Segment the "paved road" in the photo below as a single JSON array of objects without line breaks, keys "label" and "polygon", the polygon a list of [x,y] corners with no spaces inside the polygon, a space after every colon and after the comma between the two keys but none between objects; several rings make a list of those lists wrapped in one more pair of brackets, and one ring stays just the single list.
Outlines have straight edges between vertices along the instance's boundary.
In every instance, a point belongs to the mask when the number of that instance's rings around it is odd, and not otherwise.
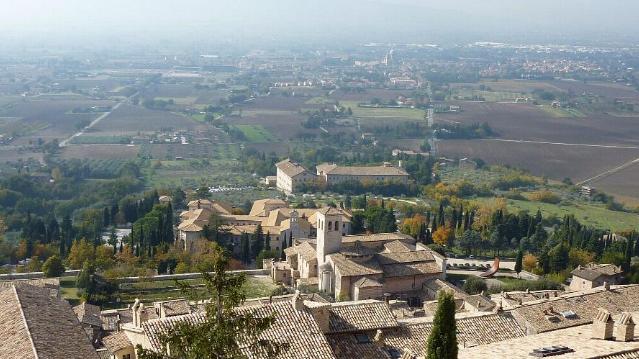
[{"label": "paved road", "polygon": [[68,145],[70,141],[76,137],[80,136],[90,129],[96,125],[102,120],[107,117],[113,112],[119,108],[122,104],[128,101],[139,94],[139,92],[137,92],[123,100],[112,107],[110,111],[104,113],[94,120],[88,125],[81,130],[64,140],[59,143],[59,147],[64,147]]},{"label": "paved road", "polygon": [[600,148],[623,149],[639,149],[639,146],[619,145],[610,145],[596,144],[574,143],[553,142],[545,141],[524,140],[506,139],[480,139],[483,141],[495,141],[502,142],[521,143],[544,144],[566,146],[570,146],[593,147]]},{"label": "paved road", "polygon": [[81,130],[64,140],[59,143],[59,147],[66,147],[69,143],[70,141],[79,136],[80,136],[97,124],[102,120],[110,115],[111,113],[119,108],[123,102],[119,102],[109,111],[104,113],[91,122],[90,124],[86,126]]},{"label": "paved road", "polygon": [[592,177],[577,183],[575,184],[578,186],[591,182],[596,181],[604,177],[606,177],[622,170],[635,164],[639,163],[639,158],[632,160],[625,163],[617,167],[611,169]]}]

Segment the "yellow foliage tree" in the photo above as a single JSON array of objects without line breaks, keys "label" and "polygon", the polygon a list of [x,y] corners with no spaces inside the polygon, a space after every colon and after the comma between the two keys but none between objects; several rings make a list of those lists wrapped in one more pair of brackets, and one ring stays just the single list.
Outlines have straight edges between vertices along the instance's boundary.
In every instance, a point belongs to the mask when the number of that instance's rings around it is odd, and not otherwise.
[{"label": "yellow foliage tree", "polygon": [[426,222],[426,218],[423,215],[417,214],[412,217],[413,218],[408,218],[403,221],[401,227],[401,232],[409,235],[416,238],[419,234],[420,226]]},{"label": "yellow foliage tree", "polygon": [[595,253],[585,250],[576,248],[572,248],[569,252],[569,263],[571,267],[576,267],[579,265],[585,265],[589,263],[594,262],[595,258]]},{"label": "yellow foliage tree", "polygon": [[451,238],[452,232],[451,228],[445,227],[440,227],[435,231],[433,235],[433,239],[434,243],[444,246],[448,244]]},{"label": "yellow foliage tree", "polygon": [[93,245],[89,243],[86,239],[83,239],[74,241],[69,252],[68,260],[70,269],[81,269],[85,261],[89,260],[89,263],[93,261],[95,257],[94,249]]},{"label": "yellow foliage tree", "polygon": [[524,270],[530,272],[531,272],[535,269],[537,265],[538,259],[535,255],[529,253],[525,255],[524,256],[522,262]]}]

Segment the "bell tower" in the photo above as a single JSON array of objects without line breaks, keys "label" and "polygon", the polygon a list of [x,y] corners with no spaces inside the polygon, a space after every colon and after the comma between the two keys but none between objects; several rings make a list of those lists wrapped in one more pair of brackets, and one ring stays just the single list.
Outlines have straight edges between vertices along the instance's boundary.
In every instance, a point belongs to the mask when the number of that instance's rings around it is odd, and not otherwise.
[{"label": "bell tower", "polygon": [[341,248],[341,212],[334,208],[329,207],[319,210],[316,215],[317,239],[316,251],[317,253],[318,266],[322,265],[326,260],[326,255],[338,252]]}]

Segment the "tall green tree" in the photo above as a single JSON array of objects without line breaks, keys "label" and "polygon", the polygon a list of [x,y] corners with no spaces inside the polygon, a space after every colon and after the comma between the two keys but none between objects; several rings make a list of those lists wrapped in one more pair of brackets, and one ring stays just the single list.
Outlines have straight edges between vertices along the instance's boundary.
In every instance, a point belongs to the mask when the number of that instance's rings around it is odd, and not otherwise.
[{"label": "tall green tree", "polygon": [[215,246],[213,252],[213,256],[211,272],[202,272],[202,276],[207,292],[203,295],[187,283],[178,283],[183,292],[195,300],[208,299],[206,306],[206,314],[201,321],[188,321],[178,322],[169,333],[162,334],[159,339],[164,349],[160,354],[138,346],[136,349],[139,359],[197,359],[201,358],[224,359],[242,359],[250,357],[273,358],[286,349],[288,345],[261,338],[263,334],[275,321],[275,315],[263,317],[257,316],[249,311],[238,312],[234,309],[245,301],[245,293],[242,287],[246,280],[244,274],[231,274],[226,271],[229,262],[221,247]]},{"label": "tall green tree", "polygon": [[456,359],[458,355],[458,348],[456,334],[455,307],[454,297],[452,293],[441,291],[438,298],[438,305],[433,322],[432,329],[427,342],[426,359]]},{"label": "tall green tree", "polygon": [[253,236],[251,246],[251,254],[253,258],[256,258],[260,252],[264,249],[264,235],[263,230],[261,224],[258,224],[253,234]]},{"label": "tall green tree", "polygon": [[520,248],[517,254],[515,266],[515,271],[519,277],[519,273],[522,271],[523,265],[523,250],[521,249]]}]

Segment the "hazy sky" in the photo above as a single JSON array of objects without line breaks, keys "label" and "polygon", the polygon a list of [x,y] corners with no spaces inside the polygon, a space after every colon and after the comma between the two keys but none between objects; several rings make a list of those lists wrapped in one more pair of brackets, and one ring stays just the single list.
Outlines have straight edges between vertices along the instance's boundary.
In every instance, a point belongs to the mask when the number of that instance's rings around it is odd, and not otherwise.
[{"label": "hazy sky", "polygon": [[456,40],[497,41],[503,40],[527,42],[537,40],[549,42],[564,42],[571,39],[633,39],[638,30],[639,1],[629,0],[366,0],[119,0],[0,0],[0,38],[29,43],[99,41],[106,45],[123,41],[175,41],[196,42],[202,40],[213,42],[233,41],[290,40],[363,42],[361,41],[436,42]]}]

